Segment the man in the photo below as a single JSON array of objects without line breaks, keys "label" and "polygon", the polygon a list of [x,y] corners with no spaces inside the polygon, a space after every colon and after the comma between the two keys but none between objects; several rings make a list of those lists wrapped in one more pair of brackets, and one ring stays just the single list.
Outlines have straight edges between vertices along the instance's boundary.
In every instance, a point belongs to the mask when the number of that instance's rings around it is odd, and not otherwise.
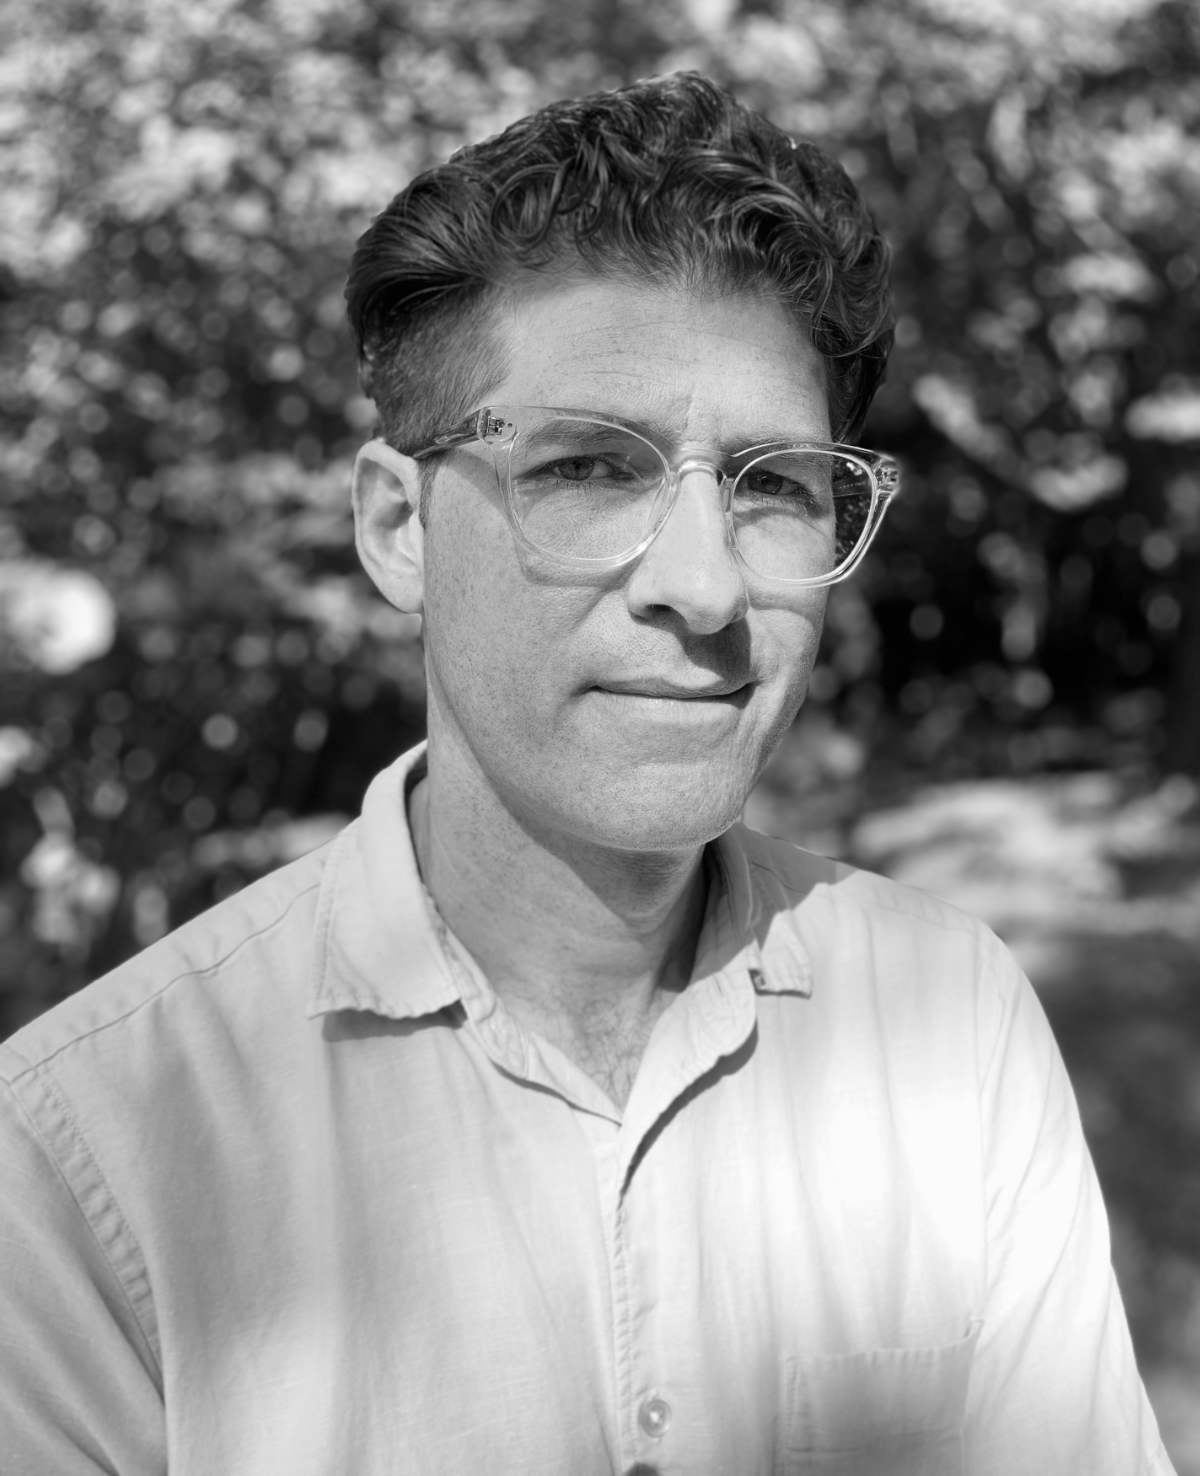
[{"label": "man", "polygon": [[424,616],[429,740],[374,780],[361,816],[329,846],[252,886],[16,1035],[3,1052],[6,1272],[0,1465],[6,1473],[580,1473],[1168,1473],[1110,1270],[1106,1221],[1064,1070],[1032,991],[987,929],[933,899],[742,830],[745,797],[804,699],[829,586],[854,569],[897,482],[888,458],[853,448],[890,344],[885,248],[844,173],[695,76],[679,76],[547,109],[412,183],[358,243],[347,295],[382,433],[357,459],[354,492],[359,554],[386,599]]}]

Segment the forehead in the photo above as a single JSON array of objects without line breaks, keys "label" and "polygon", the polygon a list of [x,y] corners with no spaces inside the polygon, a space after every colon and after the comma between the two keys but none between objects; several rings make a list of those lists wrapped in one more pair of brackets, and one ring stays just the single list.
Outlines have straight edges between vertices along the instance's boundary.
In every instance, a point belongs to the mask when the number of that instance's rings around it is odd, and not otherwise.
[{"label": "forehead", "polygon": [[635,281],[576,277],[521,284],[498,300],[495,333],[502,369],[481,401],[514,405],[546,405],[602,411],[646,423],[676,441],[701,443],[795,437],[828,438],[829,428],[826,367],[800,322],[774,297],[759,293],[702,291]]}]

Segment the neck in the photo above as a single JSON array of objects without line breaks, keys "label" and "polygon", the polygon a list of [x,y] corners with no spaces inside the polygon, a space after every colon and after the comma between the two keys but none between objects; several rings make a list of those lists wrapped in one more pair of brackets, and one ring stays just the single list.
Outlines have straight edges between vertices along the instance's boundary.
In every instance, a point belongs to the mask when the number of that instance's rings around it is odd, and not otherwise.
[{"label": "neck", "polygon": [[688,982],[706,900],[701,848],[652,853],[613,850],[573,841],[569,846],[530,832],[485,784],[464,786],[457,774],[452,781],[432,762],[428,776],[412,791],[410,807],[414,844],[423,879],[444,920],[478,964],[499,997],[528,1022],[556,1024],[560,1035],[586,1036],[594,1030],[636,1036]]}]

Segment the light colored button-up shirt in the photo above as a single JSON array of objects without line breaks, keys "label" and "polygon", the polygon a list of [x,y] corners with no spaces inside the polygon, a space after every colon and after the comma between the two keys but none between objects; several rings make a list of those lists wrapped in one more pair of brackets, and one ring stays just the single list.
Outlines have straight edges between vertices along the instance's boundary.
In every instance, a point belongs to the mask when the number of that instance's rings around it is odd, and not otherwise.
[{"label": "light colored button-up shirt", "polygon": [[8,1476],[398,1476],[398,1472],[546,1476],[817,1472],[825,1476],[1134,1476],[1171,1471],[1140,1383],[1110,1265],[1106,1219],[1064,1068],[1034,994],[1005,950],[982,925],[932,898],[737,828],[709,850],[709,903],[691,982],[657,1021],[624,1111],[550,1043],[521,1028],[437,918],[420,881],[405,821],[405,786],[423,760],[419,748],[375,779],[359,818],[326,847],[254,884],[28,1026],[0,1050],[0,1469]]}]

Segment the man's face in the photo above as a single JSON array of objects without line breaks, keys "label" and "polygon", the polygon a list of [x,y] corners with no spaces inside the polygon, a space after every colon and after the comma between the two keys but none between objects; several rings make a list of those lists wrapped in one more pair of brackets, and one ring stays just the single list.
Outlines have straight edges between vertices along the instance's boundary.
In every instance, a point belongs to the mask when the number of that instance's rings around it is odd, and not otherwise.
[{"label": "man's face", "polygon": [[[706,842],[729,826],[805,694],[824,615],[825,590],[778,591],[747,575],[729,552],[717,480],[706,469],[687,473],[668,523],[638,561],[610,573],[586,576],[523,556],[514,542],[488,451],[476,445],[440,457],[424,537],[424,605],[431,755],[464,803],[482,814],[495,796],[528,831],[560,850],[590,844],[629,850],[674,850]],[[505,373],[480,403],[584,409],[621,417],[651,429],[675,462],[692,456],[722,464],[729,453],[769,440],[831,438],[823,363],[794,321],[772,300],[744,294],[716,297],[628,282],[573,279],[518,293],[502,308],[499,329],[509,349]]]}]

